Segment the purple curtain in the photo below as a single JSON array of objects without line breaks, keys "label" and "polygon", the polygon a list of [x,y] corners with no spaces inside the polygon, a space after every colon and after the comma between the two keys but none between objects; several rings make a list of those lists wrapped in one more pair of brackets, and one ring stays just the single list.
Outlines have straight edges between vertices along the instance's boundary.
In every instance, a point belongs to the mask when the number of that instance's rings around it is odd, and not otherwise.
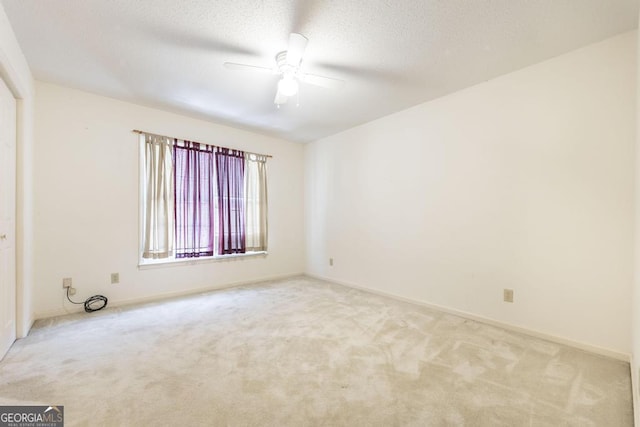
[{"label": "purple curtain", "polygon": [[187,258],[214,255],[214,189],[213,185],[214,167],[214,147],[188,141],[176,141],[174,148],[174,176],[175,180],[174,191],[175,227],[175,258]]},{"label": "purple curtain", "polygon": [[245,229],[244,194],[244,152],[225,148],[216,148],[216,161],[218,208],[218,250],[220,254],[246,253]]}]

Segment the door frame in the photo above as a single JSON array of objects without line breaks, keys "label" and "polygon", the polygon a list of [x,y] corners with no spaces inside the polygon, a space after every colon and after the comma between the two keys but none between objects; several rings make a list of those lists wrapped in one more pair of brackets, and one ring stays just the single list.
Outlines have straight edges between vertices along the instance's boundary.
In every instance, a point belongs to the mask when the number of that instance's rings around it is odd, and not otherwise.
[{"label": "door frame", "polygon": [[[16,58],[16,54],[10,50],[11,46],[6,46],[0,41],[0,75],[16,100],[16,204],[15,223],[16,229],[15,248],[16,270],[16,338],[22,338],[27,335],[34,321],[32,298],[33,280],[33,193],[32,188],[34,121],[34,99],[35,93],[34,82],[25,60],[23,64],[12,62],[11,57]],[[17,57],[16,62],[22,58]],[[22,67],[22,72],[17,70]]]},{"label": "door frame", "polygon": [[4,79],[0,79],[0,119],[3,123],[0,132],[0,164],[7,170],[0,171],[2,176],[1,180],[8,179],[0,183],[0,249],[0,262],[3,269],[0,273],[1,288],[0,293],[8,298],[1,300],[2,310],[0,317],[0,358],[5,356],[17,338],[17,303],[16,256],[16,218],[17,158],[16,154],[17,148],[17,103],[11,91],[4,82]]}]

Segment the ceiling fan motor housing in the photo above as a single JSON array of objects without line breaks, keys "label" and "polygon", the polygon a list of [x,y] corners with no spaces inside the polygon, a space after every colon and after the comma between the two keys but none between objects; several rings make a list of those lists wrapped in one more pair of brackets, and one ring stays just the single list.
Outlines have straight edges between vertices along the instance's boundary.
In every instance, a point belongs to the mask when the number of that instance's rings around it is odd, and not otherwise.
[{"label": "ceiling fan motor housing", "polygon": [[290,73],[291,74],[296,74],[298,70],[299,64],[293,65],[287,63],[287,51],[283,51],[278,53],[275,57],[278,71],[284,74]]}]

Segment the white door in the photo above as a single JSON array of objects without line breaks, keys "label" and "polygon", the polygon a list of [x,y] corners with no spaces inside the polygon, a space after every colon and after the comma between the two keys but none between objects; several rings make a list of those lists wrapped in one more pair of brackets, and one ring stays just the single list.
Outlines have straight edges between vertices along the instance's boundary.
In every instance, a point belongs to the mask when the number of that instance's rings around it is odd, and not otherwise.
[{"label": "white door", "polygon": [[16,198],[16,101],[2,79],[0,77],[0,359],[2,359],[16,338],[16,281],[15,258],[15,243],[16,227],[15,222]]}]

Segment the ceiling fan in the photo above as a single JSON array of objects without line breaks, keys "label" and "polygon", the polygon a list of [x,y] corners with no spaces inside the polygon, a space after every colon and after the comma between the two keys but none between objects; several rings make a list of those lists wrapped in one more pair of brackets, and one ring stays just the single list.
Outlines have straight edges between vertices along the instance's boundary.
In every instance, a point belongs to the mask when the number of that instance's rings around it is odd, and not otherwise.
[{"label": "ceiling fan", "polygon": [[275,64],[272,68],[229,62],[225,62],[224,66],[229,69],[263,72],[283,76],[278,82],[276,95],[274,101],[278,108],[283,104],[287,102],[288,98],[297,94],[299,89],[299,82],[305,83],[327,88],[337,88],[343,85],[344,81],[339,79],[311,74],[302,72],[301,67],[303,56],[308,40],[307,38],[300,34],[296,33],[290,33],[288,49],[275,55]]}]

